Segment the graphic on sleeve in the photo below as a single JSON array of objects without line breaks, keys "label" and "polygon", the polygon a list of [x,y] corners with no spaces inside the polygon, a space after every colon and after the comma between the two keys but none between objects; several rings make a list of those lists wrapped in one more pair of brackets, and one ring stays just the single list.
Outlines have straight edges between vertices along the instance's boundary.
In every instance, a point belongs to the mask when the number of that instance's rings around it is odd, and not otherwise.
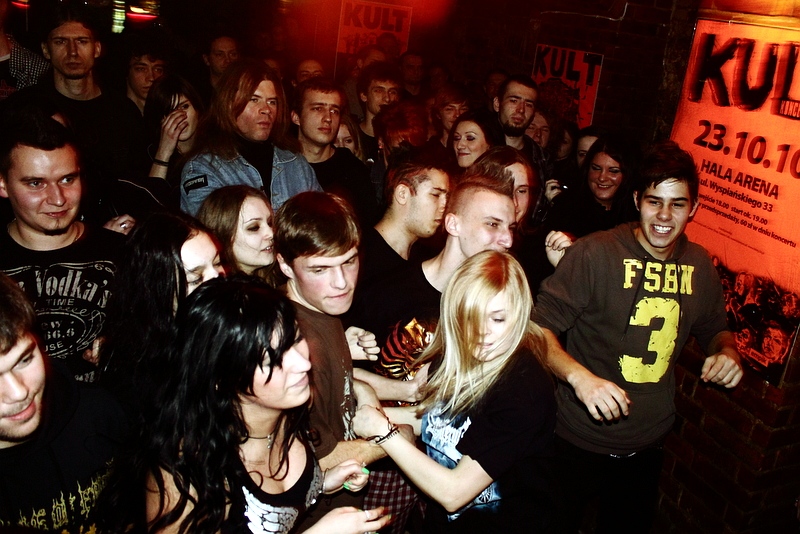
[{"label": "graphic on sleeve", "polygon": [[672,298],[654,297],[644,297],[636,306],[634,313],[629,322],[630,326],[653,327],[658,320],[663,320],[662,328],[654,329],[651,333],[646,350],[657,355],[652,363],[645,363],[643,356],[623,355],[619,360],[622,376],[630,383],[654,383],[659,382],[669,369],[670,361],[675,349],[676,340],[678,335],[678,323],[680,315],[680,307],[678,302]]},{"label": "graphic on sleeve", "polygon": [[[450,469],[455,468],[462,456],[456,447],[471,425],[471,419],[467,416],[461,416],[454,418],[445,417],[435,408],[423,417],[422,430],[422,439],[426,446],[428,456],[440,464]],[[447,515],[449,522],[457,519],[465,510],[478,506],[485,507],[488,511],[497,508],[501,497],[496,480],[485,489],[469,503],[456,512]]]},{"label": "graphic on sleeve", "polygon": [[268,534],[289,532],[294,524],[300,512],[295,507],[281,507],[271,506],[260,501],[245,488],[242,488],[245,501],[245,516],[248,522],[247,525],[250,532],[254,534]]},{"label": "graphic on sleeve", "polygon": [[345,369],[345,374],[343,398],[340,408],[343,415],[343,421],[345,430],[344,435],[344,440],[349,441],[359,438],[353,429],[353,418],[355,414],[356,401],[355,396],[352,390],[352,371]]}]

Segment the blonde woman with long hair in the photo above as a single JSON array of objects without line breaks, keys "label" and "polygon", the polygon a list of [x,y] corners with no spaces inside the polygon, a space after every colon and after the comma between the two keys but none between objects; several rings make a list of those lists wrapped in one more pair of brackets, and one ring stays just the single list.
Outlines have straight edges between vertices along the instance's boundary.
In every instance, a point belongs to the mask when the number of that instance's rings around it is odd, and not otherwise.
[{"label": "blonde woman with long hair", "polygon": [[[537,532],[546,530],[553,505],[550,501],[550,460],[555,421],[555,404],[552,380],[540,362],[545,346],[541,329],[529,320],[533,300],[523,271],[512,255],[487,250],[470,258],[454,273],[442,295],[441,317],[433,340],[420,359],[420,363],[431,363],[430,379],[418,409],[390,408],[384,413],[366,406],[359,408],[355,421],[357,433],[379,443],[411,481],[431,499],[425,518],[425,532]],[[426,446],[427,454],[405,440],[397,439],[396,424],[412,424]]]}]

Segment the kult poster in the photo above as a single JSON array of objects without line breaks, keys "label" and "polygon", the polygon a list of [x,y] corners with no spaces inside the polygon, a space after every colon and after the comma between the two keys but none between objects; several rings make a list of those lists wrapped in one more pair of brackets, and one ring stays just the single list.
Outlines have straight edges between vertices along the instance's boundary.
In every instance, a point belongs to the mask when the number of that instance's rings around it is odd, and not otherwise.
[{"label": "kult poster", "polygon": [[539,101],[543,102],[561,117],[574,122],[581,128],[591,125],[594,111],[603,59],[604,55],[541,44],[537,48],[532,76],[539,88]]},{"label": "kult poster", "polygon": [[700,208],[687,230],[691,239],[703,245],[714,258],[725,288],[728,320],[745,360],[774,384],[780,381],[800,319],[800,248],[800,73],[797,68],[800,51],[800,31],[788,29],[704,20],[699,20],[671,138],[694,155],[700,174]]},{"label": "kult poster", "polygon": [[411,7],[352,0],[344,0],[342,4],[337,45],[337,68],[355,55],[364,46],[377,43],[378,37],[394,39],[396,50],[398,55],[407,49],[409,38],[412,11]]}]

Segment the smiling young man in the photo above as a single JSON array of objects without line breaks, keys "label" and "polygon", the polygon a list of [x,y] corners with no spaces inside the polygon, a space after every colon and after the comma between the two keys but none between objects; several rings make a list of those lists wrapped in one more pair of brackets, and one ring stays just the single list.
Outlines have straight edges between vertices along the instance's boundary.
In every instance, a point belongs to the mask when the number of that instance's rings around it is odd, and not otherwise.
[{"label": "smiling young man", "polygon": [[372,226],[377,220],[377,205],[368,170],[366,166],[347,148],[338,148],[333,145],[338,132],[342,107],[344,98],[341,89],[331,81],[320,77],[313,77],[299,84],[295,89],[296,99],[291,115],[292,122],[298,126],[298,135],[303,155],[310,164],[323,191],[335,194],[347,200],[353,207],[361,227]]},{"label": "smiling young man", "polygon": [[[596,532],[648,532],[652,522],[663,455],[662,444],[675,419],[674,395],[675,391],[674,365],[690,334],[708,351],[700,376],[701,380],[727,388],[736,387],[743,374],[733,335],[727,328],[721,283],[706,251],[683,234],[698,205],[698,177],[693,158],[671,141],[657,145],[645,159],[634,197],[640,216],[639,223],[624,224],[605,232],[598,232],[577,241],[566,253],[553,275],[542,283],[533,319],[543,327],[548,343],[547,363],[558,379],[556,439],[562,504],[560,532],[578,532],[587,500],[600,495]],[[556,338],[566,331],[566,352]]]},{"label": "smiling young man", "polygon": [[19,284],[34,304],[45,349],[51,357],[65,360],[76,379],[90,381],[94,378],[93,345],[104,324],[106,307],[112,287],[118,259],[124,238],[119,234],[78,221],[78,212],[82,196],[82,181],[78,153],[69,130],[42,112],[31,112],[19,114],[16,122],[9,123],[0,147],[0,196],[9,199],[14,218],[8,225],[0,228],[0,272],[4,272]]},{"label": "smiling young man", "polygon": [[125,432],[125,417],[120,408],[108,394],[98,389],[84,387],[74,382],[58,363],[47,362],[34,332],[36,319],[32,306],[14,281],[0,273],[0,414],[0,531],[17,532],[16,527],[31,527],[38,531],[69,532],[87,532],[95,530],[94,508],[108,471],[108,465]]}]

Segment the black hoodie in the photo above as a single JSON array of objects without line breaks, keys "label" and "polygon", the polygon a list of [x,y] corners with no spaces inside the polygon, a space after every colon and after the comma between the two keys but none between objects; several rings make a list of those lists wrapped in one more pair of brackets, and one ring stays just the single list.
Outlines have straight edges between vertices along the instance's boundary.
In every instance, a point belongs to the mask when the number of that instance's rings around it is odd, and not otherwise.
[{"label": "black hoodie", "polygon": [[11,525],[21,525],[43,530],[72,533],[90,532],[94,522],[92,514],[97,498],[104,484],[110,460],[126,434],[127,421],[121,409],[110,395],[97,387],[79,384],[72,379],[60,363],[56,362],[48,366],[43,405],[42,421],[33,436],[27,441],[6,449],[0,449],[0,530]]}]

